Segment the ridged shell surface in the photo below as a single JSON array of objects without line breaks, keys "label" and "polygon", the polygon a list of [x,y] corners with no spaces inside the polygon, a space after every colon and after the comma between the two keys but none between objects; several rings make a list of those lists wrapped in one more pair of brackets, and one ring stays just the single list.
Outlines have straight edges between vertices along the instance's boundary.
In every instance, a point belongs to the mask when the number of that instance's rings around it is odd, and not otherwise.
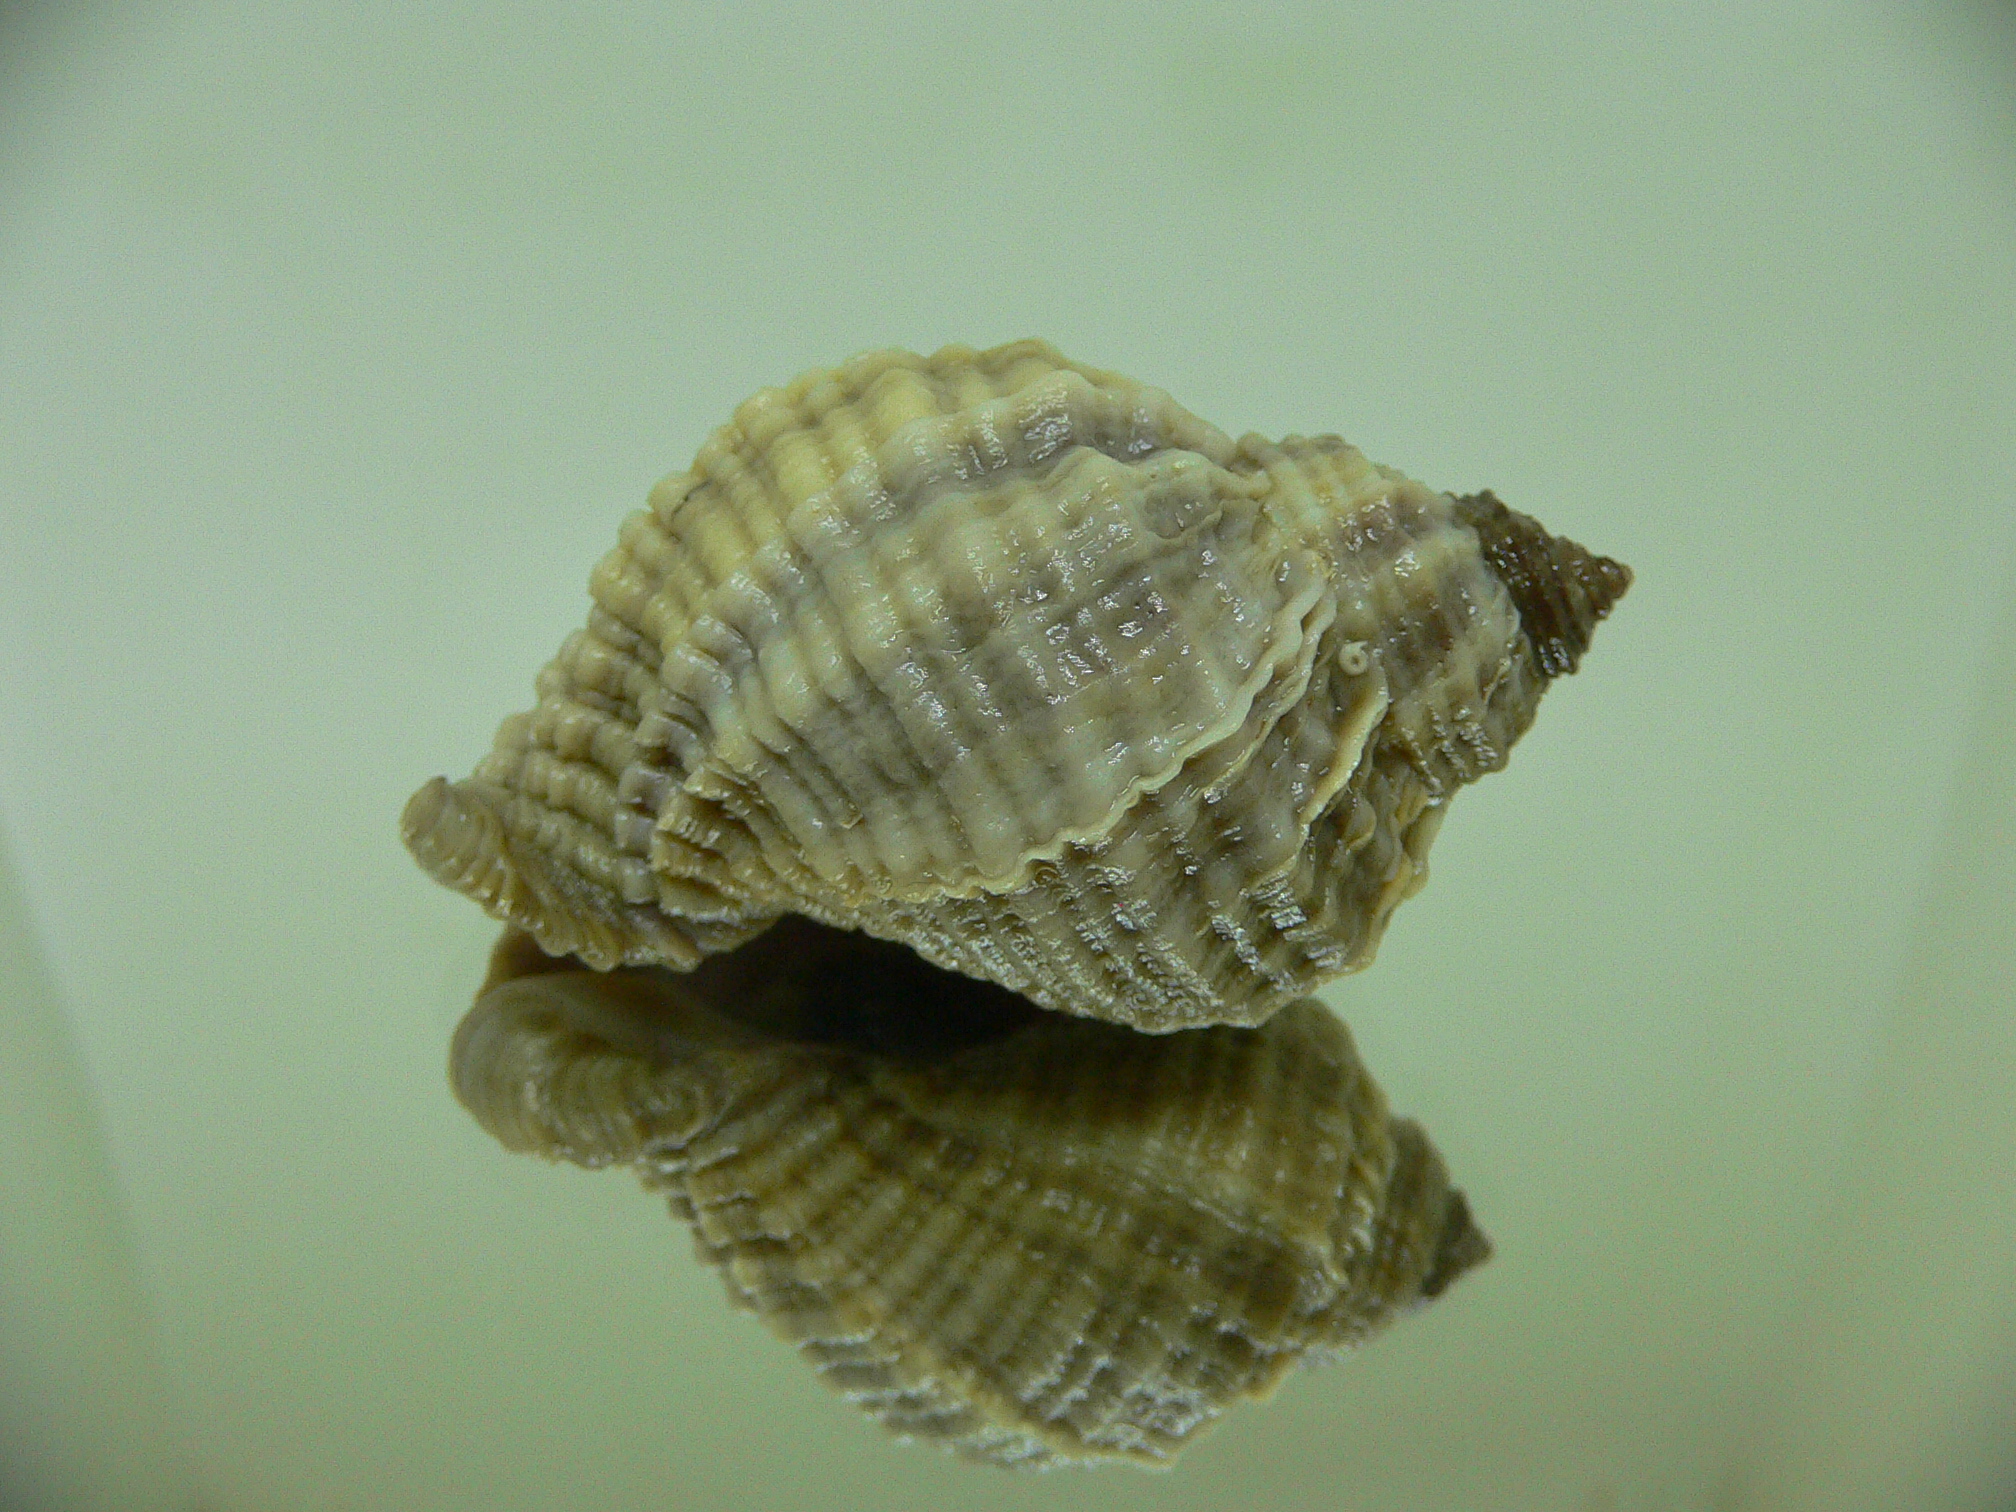
[{"label": "ridged shell surface", "polygon": [[1155,1030],[1258,1021],[1327,978],[1368,962],[1393,908],[1423,882],[1428,845],[1455,788],[1503,764],[1550,678],[1571,670],[1630,575],[1483,495],[1456,499],[1377,466],[1336,437],[1232,440],[1155,389],[1076,363],[1034,341],[983,351],[877,352],[752,397],[632,519],[593,576],[591,617],[538,679],[538,706],[509,720],[470,779],[429,783],[409,803],[402,830],[424,867],[559,953],[593,963],[690,966],[792,914],[902,942],[944,967],[1000,984],[1051,1008]]},{"label": "ridged shell surface", "polygon": [[507,933],[483,991],[456,1035],[452,1066],[458,1096],[504,1145],[589,1165],[630,1164],[692,1227],[699,1256],[720,1270],[730,1298],[796,1347],[828,1384],[897,1433],[939,1442],[970,1458],[1030,1467],[1104,1458],[1163,1464],[1237,1401],[1266,1396],[1299,1360],[1354,1345],[1485,1257],[1490,1250],[1421,1130],[1390,1115],[1340,1023],[1313,1001],[1293,1003],[1264,1025],[1159,1037],[1041,1012],[989,986],[933,969],[899,947],[794,921],[688,976],[641,968],[594,974]]}]

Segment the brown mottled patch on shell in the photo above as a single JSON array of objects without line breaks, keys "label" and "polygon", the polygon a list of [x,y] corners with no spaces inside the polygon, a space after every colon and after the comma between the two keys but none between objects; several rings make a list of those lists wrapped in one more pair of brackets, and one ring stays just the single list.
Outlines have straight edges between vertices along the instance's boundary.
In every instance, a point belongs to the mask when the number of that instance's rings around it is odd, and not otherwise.
[{"label": "brown mottled patch on shell", "polygon": [[457,1095],[506,1146],[592,1166],[628,1164],[692,1226],[698,1255],[719,1269],[731,1298],[800,1350],[828,1384],[897,1433],[940,1442],[970,1458],[1031,1467],[1102,1458],[1164,1464],[1234,1403],[1266,1396],[1300,1360],[1354,1346],[1482,1260],[1490,1250],[1421,1130],[1390,1115],[1342,1025],[1314,1001],[1295,1002],[1258,1029],[1218,1028],[1160,1037],[1043,1012],[989,985],[938,971],[899,947],[795,920],[686,976],[645,968],[594,974],[507,933],[482,993],[456,1034],[452,1066]]},{"label": "brown mottled patch on shell", "polygon": [[1395,906],[1423,883],[1428,846],[1456,788],[1502,766],[1551,676],[1572,669],[1629,573],[1545,533],[1486,494],[1456,500],[1372,463],[1337,437],[1232,440],[1155,390],[1025,341],[988,351],[879,352],[755,396],[633,517],[591,579],[595,607],[538,680],[538,707],[509,719],[470,779],[425,786],[405,812],[405,840],[428,871],[559,952],[593,963],[689,967],[791,914],[903,941],[937,964],[998,983],[1051,1008],[1156,1030],[1258,1021],[1328,978],[1369,962]]}]

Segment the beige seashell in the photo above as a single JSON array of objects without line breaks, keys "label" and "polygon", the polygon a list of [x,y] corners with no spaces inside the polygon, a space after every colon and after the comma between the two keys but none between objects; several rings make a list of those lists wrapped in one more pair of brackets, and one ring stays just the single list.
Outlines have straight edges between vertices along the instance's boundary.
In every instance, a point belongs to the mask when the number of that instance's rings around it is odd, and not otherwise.
[{"label": "beige seashell", "polygon": [[538,679],[538,707],[509,719],[469,780],[430,782],[407,805],[402,833],[422,866],[560,955],[686,969],[791,913],[906,943],[933,962],[1070,1011],[1155,1030],[1256,1021],[1332,976],[1368,963],[1392,910],[1424,881],[1427,848],[1455,788],[1503,765],[1550,678],[1571,670],[1630,575],[1483,495],[1451,498],[1374,464],[1336,437],[1231,440],[1156,389],[1074,363],[1033,340],[986,351],[878,352],[754,396],[629,522],[593,576],[591,617]]},{"label": "beige seashell", "polygon": [[1164,1464],[1237,1401],[1267,1396],[1299,1361],[1355,1345],[1490,1253],[1422,1131],[1389,1113],[1340,1023],[1313,1000],[1289,1005],[1264,1025],[1159,1037],[1040,1011],[996,988],[934,969],[901,947],[795,920],[686,976],[649,968],[597,973],[548,957],[515,930],[499,943],[489,981],[455,1035],[451,1069],[458,1097],[505,1146],[594,1167],[628,1163],[692,1226],[699,1256],[720,1269],[730,1297],[796,1346],[829,1385],[898,1434],[937,1441],[970,1458],[1033,1467],[1100,1458]]}]

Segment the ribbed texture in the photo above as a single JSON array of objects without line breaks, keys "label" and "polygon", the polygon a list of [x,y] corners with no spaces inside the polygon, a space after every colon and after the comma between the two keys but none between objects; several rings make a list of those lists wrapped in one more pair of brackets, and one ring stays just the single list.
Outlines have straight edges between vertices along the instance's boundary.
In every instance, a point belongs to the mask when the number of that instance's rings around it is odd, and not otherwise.
[{"label": "ribbed texture", "polygon": [[1456,788],[1502,766],[1552,674],[1571,668],[1629,574],[1545,534],[1486,495],[1458,501],[1373,464],[1336,437],[1231,440],[1154,390],[1026,341],[990,351],[878,352],[753,397],[629,522],[591,580],[595,606],[469,780],[416,796],[404,832],[421,864],[555,951],[594,963],[691,965],[790,913],[903,941],[939,965],[991,980],[1049,1007],[1158,1031],[1257,1021],[1328,978],[1369,962],[1393,909],[1423,883],[1428,845]]},{"label": "ribbed texture", "polygon": [[1512,596],[1540,671],[1549,678],[1575,673],[1596,627],[1630,586],[1633,574],[1622,563],[1593,554],[1568,539],[1550,536],[1536,520],[1511,510],[1489,490],[1457,500],[1457,517],[1477,532],[1485,558]]},{"label": "ribbed texture", "polygon": [[[1392,1119],[1340,1023],[1314,1002],[1295,1003],[1258,1030],[1219,1028],[1163,1038],[1003,1005],[986,985],[928,970],[896,946],[796,925],[784,940],[757,939],[718,973],[584,972],[505,942],[490,982],[456,1036],[453,1076],[463,1102],[505,1144],[592,1166],[629,1162],[693,1226],[698,1254],[721,1270],[730,1297],[799,1349],[830,1386],[893,1429],[996,1463],[1034,1465],[1103,1458],[1164,1463],[1238,1400],[1265,1397],[1298,1361],[1358,1343],[1489,1254],[1431,1146],[1411,1123]],[[734,1011],[744,997],[766,1000],[767,1028]],[[875,1000],[879,981],[901,1002]]]}]

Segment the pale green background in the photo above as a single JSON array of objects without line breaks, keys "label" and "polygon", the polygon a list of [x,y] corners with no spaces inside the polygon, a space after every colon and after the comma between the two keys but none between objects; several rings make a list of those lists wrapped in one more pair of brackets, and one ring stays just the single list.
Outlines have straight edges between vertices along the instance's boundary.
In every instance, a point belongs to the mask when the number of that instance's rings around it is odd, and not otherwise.
[{"label": "pale green background", "polygon": [[[0,877],[0,1504],[314,1512],[342,1509],[1541,1508],[1986,1507],[2016,1492],[2016,237],[2016,54],[1987,9],[1918,5],[544,7],[497,4],[18,6],[0,18],[0,809],[16,884]],[[627,1181],[506,1157],[451,1102],[442,1062],[493,928],[413,868],[394,836],[400,803],[424,777],[466,772],[585,606],[585,576],[626,512],[752,389],[876,345],[988,344],[1031,334],[1157,384],[1229,431],[1335,431],[1438,487],[1485,487],[1638,570],[1638,584],[1504,773],[1464,796],[1373,971],[1330,992],[1396,1105],[1425,1119],[1500,1250],[1493,1263],[1364,1353],[1234,1415],[1174,1472],[1010,1477],[889,1443],[723,1297],[662,1210]]]}]

